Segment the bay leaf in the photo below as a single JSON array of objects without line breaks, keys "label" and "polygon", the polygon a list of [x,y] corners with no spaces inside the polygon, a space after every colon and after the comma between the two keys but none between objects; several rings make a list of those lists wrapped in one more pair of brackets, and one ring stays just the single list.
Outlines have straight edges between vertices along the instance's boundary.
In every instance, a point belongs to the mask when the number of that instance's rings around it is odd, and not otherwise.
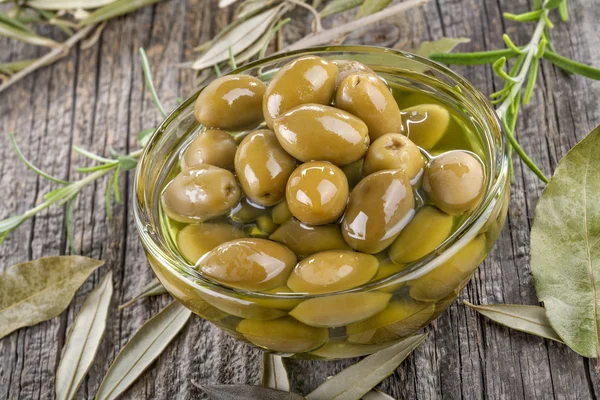
[{"label": "bay leaf", "polygon": [[248,19],[237,26],[212,44],[192,65],[193,69],[200,70],[226,60],[229,59],[229,50],[231,47],[231,54],[236,55],[243,51],[262,36],[265,31],[269,28],[281,9],[281,6],[276,6]]},{"label": "bay leaf", "polygon": [[119,309],[123,309],[128,307],[132,305],[136,302],[144,298],[149,297],[156,296],[169,293],[160,282],[159,280],[155,278],[145,286],[140,293],[133,298],[127,302],[118,306]]},{"label": "bay leaf", "polygon": [[105,331],[108,312],[113,291],[112,276],[112,271],[109,271],[102,280],[87,297],[81,309],[74,320],[72,328],[66,340],[56,374],[55,384],[56,388],[56,399],[61,400],[74,398],[94,359],[98,350]]},{"label": "bay leaf", "polygon": [[265,352],[262,353],[262,386],[287,392],[290,391],[290,384],[287,371],[281,356],[275,355]]},{"label": "bay leaf", "polygon": [[565,343],[576,352],[585,357],[596,358],[600,355],[600,292],[600,200],[600,126],[598,126],[568,152],[559,162],[553,176],[544,190],[536,206],[531,234],[531,269],[538,298],[543,303],[551,325]]},{"label": "bay leaf", "polygon": [[391,0],[365,0],[362,4],[355,17],[355,19],[359,19],[366,16],[382,10],[388,6],[391,2]]},{"label": "bay leaf", "polygon": [[245,385],[201,385],[193,381],[192,384],[204,392],[213,400],[303,400],[303,397],[295,393],[272,389],[259,386]]},{"label": "bay leaf", "polygon": [[121,350],[109,368],[97,391],[95,399],[99,400],[116,399],[147,369],[177,335],[191,317],[191,311],[178,302],[174,301],[167,306],[144,324]]},{"label": "bay leaf", "polygon": [[421,42],[419,46],[411,52],[417,55],[424,57],[428,57],[432,54],[437,53],[447,53],[451,52],[454,48],[460,44],[470,42],[470,38],[460,37],[443,37],[439,39],[434,41],[425,41]]},{"label": "bay leaf", "polygon": [[384,379],[393,373],[403,360],[417,347],[426,339],[427,333],[411,336],[385,349],[371,355],[344,370],[322,384],[306,396],[306,400],[358,400],[376,386]]},{"label": "bay leaf", "polygon": [[546,315],[546,311],[543,307],[511,304],[474,305],[464,300],[464,304],[493,321],[512,329],[560,342],[562,341],[551,325]]},{"label": "bay leaf", "polygon": [[394,398],[383,392],[379,390],[375,389],[369,392],[363,396],[362,400],[395,400]]},{"label": "bay leaf", "polygon": [[102,261],[80,256],[52,256],[14,265],[5,270],[0,276],[0,338],[22,327],[34,325],[58,316],[66,309],[76,291],[86,280],[92,272],[105,263]]},{"label": "bay leaf", "polygon": [[321,17],[325,17],[352,9],[357,7],[361,5],[366,0],[333,0],[326,5],[319,13]]},{"label": "bay leaf", "polygon": [[100,7],[107,5],[116,1],[117,0],[31,0],[27,2],[27,6],[37,9],[48,10],[64,10],[87,9],[92,9]]},{"label": "bay leaf", "polygon": [[104,21],[122,15],[129,13],[143,7],[156,3],[161,0],[116,0],[92,12],[80,21],[80,25],[88,25]]}]

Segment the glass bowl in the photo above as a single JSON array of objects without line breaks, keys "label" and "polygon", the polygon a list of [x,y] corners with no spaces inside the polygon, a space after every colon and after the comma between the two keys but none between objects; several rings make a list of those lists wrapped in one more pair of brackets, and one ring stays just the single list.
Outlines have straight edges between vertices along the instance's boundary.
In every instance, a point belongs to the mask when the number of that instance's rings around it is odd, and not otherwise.
[{"label": "glass bowl", "polygon": [[[495,243],[505,221],[509,195],[507,154],[504,136],[495,113],[485,97],[466,80],[439,64],[411,54],[389,49],[364,46],[332,46],[305,49],[266,58],[238,69],[232,73],[249,74],[266,81],[282,66],[296,57],[312,54],[328,59],[356,60],[366,64],[391,84],[397,84],[431,95],[459,110],[471,125],[480,145],[486,175],[484,200],[435,251],[409,265],[406,269],[379,280],[351,289],[328,294],[264,293],[233,289],[204,278],[176,251],[159,214],[160,193],[181,151],[202,128],[193,117],[194,101],[202,89],[185,101],[162,122],[147,145],[136,172],[134,211],[136,225],[149,261],[157,277],[173,297],[201,317],[213,323],[234,337],[279,355],[298,358],[327,360],[360,356],[375,352],[425,327],[451,304]],[[298,307],[309,313],[302,323],[289,314]]]}]

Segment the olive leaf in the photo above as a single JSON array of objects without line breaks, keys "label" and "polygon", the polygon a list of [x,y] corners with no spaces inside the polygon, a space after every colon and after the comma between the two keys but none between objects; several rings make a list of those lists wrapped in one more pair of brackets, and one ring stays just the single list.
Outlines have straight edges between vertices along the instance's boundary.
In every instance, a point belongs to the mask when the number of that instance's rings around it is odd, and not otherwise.
[{"label": "olive leaf", "polygon": [[290,391],[290,384],[287,372],[282,357],[265,352],[263,352],[262,357],[263,362],[262,365],[262,386],[278,390],[286,391]]},{"label": "olive leaf", "polygon": [[470,42],[470,38],[460,37],[455,38],[449,37],[443,37],[434,41],[425,41],[421,42],[419,46],[414,50],[412,52],[417,55],[424,57],[428,57],[432,54],[437,53],[450,53],[454,48],[460,44]]},{"label": "olive leaf", "polygon": [[191,383],[196,387],[208,395],[210,399],[215,400],[302,400],[305,398],[292,392],[287,392],[259,386],[245,385],[201,385],[193,381]]},{"label": "olive leaf", "polygon": [[320,12],[321,17],[325,17],[352,9],[357,7],[361,5],[366,0],[333,0],[326,5]]},{"label": "olive leaf", "polygon": [[80,25],[89,25],[104,21],[122,15],[132,12],[142,7],[150,5],[161,0],[116,0],[92,12],[86,17],[80,21]]},{"label": "olive leaf", "polygon": [[30,7],[45,10],[55,10],[60,11],[64,10],[87,9],[93,9],[107,5],[116,1],[117,0],[31,0],[27,2],[27,6]]},{"label": "olive leaf", "polygon": [[98,285],[87,297],[81,309],[74,320],[72,328],[66,340],[56,374],[55,384],[56,388],[56,399],[62,400],[74,398],[94,359],[104,334],[106,326],[106,321],[113,291],[112,274],[110,270]]},{"label": "olive leaf", "polygon": [[267,31],[282,9],[283,5],[280,5],[267,10],[252,17],[241,23],[214,42],[191,66],[193,69],[200,70],[226,60],[229,59],[229,52],[236,55],[243,51],[257,40]]},{"label": "olive leaf", "polygon": [[82,285],[92,272],[104,264],[104,261],[78,256],[52,256],[14,265],[5,270],[0,276],[0,339],[20,327],[30,326],[55,317],[62,313],[67,307],[78,288]]},{"label": "olive leaf", "polygon": [[16,19],[10,17],[6,14],[0,12],[0,36],[16,39],[34,45],[50,47],[59,47],[60,44],[50,39],[37,35],[26,26]]},{"label": "olive leaf", "polygon": [[232,4],[233,4],[239,0],[219,0],[219,5],[218,3],[219,8],[223,8],[227,7]]},{"label": "olive leaf", "polygon": [[176,301],[173,301],[141,327],[121,350],[113,362],[101,383],[95,396],[95,400],[115,399],[127,389],[153,362],[176,336],[185,325],[191,316],[191,311]]},{"label": "olive leaf", "polygon": [[535,306],[507,304],[485,305],[473,305],[467,301],[463,301],[464,304],[493,321],[512,329],[560,342],[562,341],[551,325],[546,315],[546,311],[543,307]]},{"label": "olive leaf", "polygon": [[362,4],[355,17],[355,19],[358,19],[382,10],[388,6],[391,2],[391,0],[365,0]]},{"label": "olive leaf", "polygon": [[145,286],[140,293],[126,303],[119,305],[118,309],[123,309],[128,307],[140,300],[147,297],[156,296],[169,293],[160,282],[159,280],[155,278]]},{"label": "olive leaf", "polygon": [[409,337],[385,349],[371,355],[359,362],[344,370],[322,384],[306,396],[306,400],[358,400],[367,393],[384,379],[393,373],[403,360],[417,347],[426,339],[427,333]]},{"label": "olive leaf", "polygon": [[596,358],[600,356],[600,295],[598,291],[600,284],[600,127],[598,126],[568,152],[560,161],[552,178],[544,190],[536,206],[531,236],[531,268],[538,299],[544,303],[549,321],[556,332],[570,348],[585,357]]},{"label": "olive leaf", "polygon": [[395,400],[394,398],[383,392],[379,390],[375,389],[369,392],[363,396],[362,400]]}]

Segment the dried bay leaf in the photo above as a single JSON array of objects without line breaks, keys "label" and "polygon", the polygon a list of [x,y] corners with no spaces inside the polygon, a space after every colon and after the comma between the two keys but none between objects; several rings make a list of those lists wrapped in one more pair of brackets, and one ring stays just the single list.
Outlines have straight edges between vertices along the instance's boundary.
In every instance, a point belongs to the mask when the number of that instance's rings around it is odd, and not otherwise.
[{"label": "dried bay leaf", "polygon": [[111,365],[99,387],[95,397],[96,400],[114,399],[121,395],[153,362],[176,336],[185,325],[191,316],[191,311],[176,301],[173,301],[141,327],[121,350]]},{"label": "dried bay leaf", "polygon": [[133,298],[127,302],[119,306],[118,308],[121,309],[127,308],[143,298],[161,295],[169,293],[164,287],[159,280],[155,278],[150,282],[146,285],[144,287],[140,293]]},{"label": "dried bay leaf", "polygon": [[105,332],[107,316],[113,291],[112,278],[112,273],[110,270],[93,291],[87,297],[81,309],[74,320],[72,329],[66,340],[56,374],[56,399],[62,400],[74,398],[94,359]]},{"label": "dried bay leaf", "polygon": [[243,51],[260,38],[271,25],[281,10],[283,6],[276,6],[252,17],[241,23],[214,42],[192,65],[193,69],[200,70],[226,60],[229,59],[229,50],[231,47],[231,54],[236,55]]},{"label": "dried bay leaf", "polygon": [[531,236],[531,268],[538,299],[543,302],[551,325],[565,343],[576,352],[585,357],[596,358],[600,356],[600,292],[600,179],[600,125],[576,145],[560,160],[553,176],[544,190],[536,206]]},{"label": "dried bay leaf", "polygon": [[263,362],[262,365],[262,386],[287,392],[290,391],[290,384],[287,372],[282,357],[265,352],[263,352],[262,357]]},{"label": "dried bay leaf", "polygon": [[82,25],[88,25],[104,21],[136,10],[142,7],[150,5],[161,0],[116,0],[92,12],[79,22]]},{"label": "dried bay leaf", "polygon": [[426,339],[427,333],[411,336],[385,349],[373,354],[344,370],[322,384],[306,396],[306,400],[359,400],[384,379],[393,373],[402,361],[417,347]]},{"label": "dried bay leaf", "polygon": [[81,256],[52,256],[18,264],[8,268],[0,276],[0,339],[20,327],[30,326],[55,317],[62,313],[67,307],[76,291],[86,280],[92,272],[105,263],[105,262]]},{"label": "dried bay leaf", "polygon": [[201,385],[193,381],[192,384],[204,392],[213,400],[303,400],[303,397],[295,393],[272,389],[259,386],[245,385]]},{"label": "dried bay leaf", "polygon": [[560,342],[562,341],[551,325],[546,315],[546,311],[543,307],[535,306],[508,304],[484,305],[474,305],[464,300],[464,304],[486,317],[495,322],[510,328],[520,331]]}]

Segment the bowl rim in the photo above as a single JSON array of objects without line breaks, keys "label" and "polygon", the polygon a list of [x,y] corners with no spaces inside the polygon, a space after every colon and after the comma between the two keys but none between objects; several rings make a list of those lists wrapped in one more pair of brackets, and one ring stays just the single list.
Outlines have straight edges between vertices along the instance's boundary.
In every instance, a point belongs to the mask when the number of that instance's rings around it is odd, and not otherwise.
[{"label": "bowl rim", "polygon": [[[370,291],[408,281],[424,275],[450,258],[476,236],[494,210],[495,205],[502,200],[499,196],[508,181],[508,165],[507,138],[502,124],[487,97],[465,78],[441,64],[424,57],[404,51],[377,46],[361,45],[332,45],[304,48],[272,55],[252,62],[229,72],[222,76],[235,74],[270,64],[279,60],[313,54],[322,55],[326,53],[365,53],[386,54],[421,63],[451,79],[461,93],[465,90],[476,101],[486,117],[487,126],[484,133],[487,139],[496,130],[499,142],[498,160],[486,176],[487,185],[486,194],[478,206],[461,224],[435,251],[411,263],[412,267],[397,272],[387,277],[349,289],[324,293],[268,293],[234,288],[209,279],[201,275],[188,264],[183,264],[164,251],[162,242],[158,244],[151,232],[153,229],[140,204],[147,199],[139,199],[142,166],[149,155],[149,151],[177,116],[193,104],[200,93],[211,81],[206,82],[193,94],[172,111],[158,126],[147,143],[140,158],[135,172],[134,181],[133,211],[136,228],[146,251],[171,272],[183,278],[187,284],[202,290],[216,291],[220,295],[238,298],[242,296],[249,299],[279,299],[283,300],[298,299],[306,299]],[[491,146],[489,140],[484,144],[488,152]],[[180,272],[173,267],[173,262],[177,262]]]}]

